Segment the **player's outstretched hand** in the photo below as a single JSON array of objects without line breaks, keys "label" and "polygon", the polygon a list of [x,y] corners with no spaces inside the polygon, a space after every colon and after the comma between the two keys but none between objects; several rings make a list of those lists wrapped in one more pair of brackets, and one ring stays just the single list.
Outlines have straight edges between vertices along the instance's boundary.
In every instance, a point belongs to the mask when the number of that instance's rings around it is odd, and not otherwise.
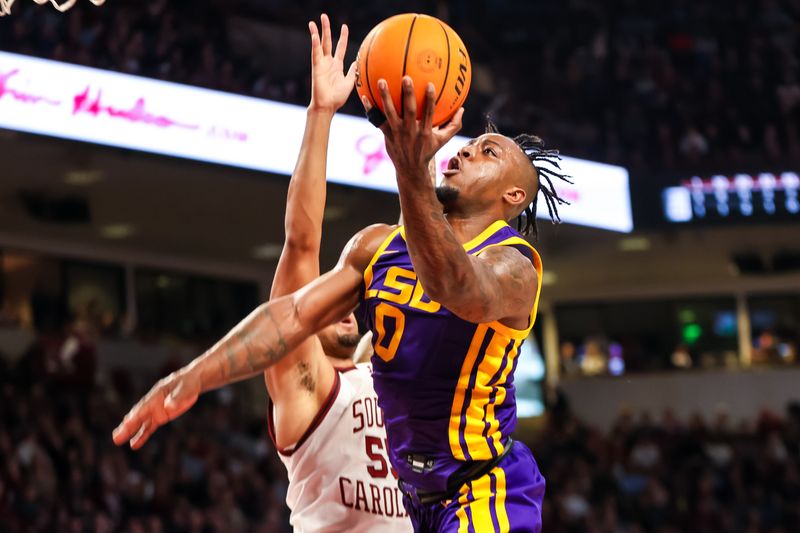
[{"label": "player's outstretched hand", "polygon": [[[378,80],[378,84],[383,110],[386,120],[380,127],[385,136],[387,152],[394,164],[399,176],[425,176],[428,167],[436,152],[458,133],[462,126],[463,108],[459,108],[450,121],[438,127],[433,127],[433,119],[435,108],[435,86],[431,83],[427,83],[422,120],[417,120],[417,104],[413,82],[409,76],[405,76],[402,81],[403,117],[399,116],[394,106],[387,82],[383,79]],[[369,101],[362,97],[362,103],[368,113],[371,107]]]},{"label": "player's outstretched hand", "polygon": [[311,37],[312,93],[310,108],[320,110],[335,112],[343,106],[353,89],[356,75],[356,62],[351,63],[346,74],[343,69],[348,39],[348,28],[346,24],[342,26],[339,39],[334,52],[332,42],[330,22],[327,15],[321,14],[321,35],[314,20],[308,24]]},{"label": "player's outstretched hand", "polygon": [[191,371],[182,369],[162,379],[130,410],[121,423],[113,432],[113,440],[116,445],[122,445],[129,441],[132,449],[136,450],[142,447],[156,429],[186,412],[196,401],[201,391],[201,384],[199,380]]}]

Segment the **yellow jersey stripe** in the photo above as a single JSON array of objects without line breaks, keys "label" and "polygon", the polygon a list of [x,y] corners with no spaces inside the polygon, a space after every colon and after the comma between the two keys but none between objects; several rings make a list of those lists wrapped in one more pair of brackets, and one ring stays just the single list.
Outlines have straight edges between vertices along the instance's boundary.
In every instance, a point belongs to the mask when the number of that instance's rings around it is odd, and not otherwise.
[{"label": "yellow jersey stripe", "polygon": [[373,268],[376,262],[399,232],[402,230],[402,227],[398,227],[389,234],[376,251],[365,270],[364,273],[365,290],[368,290],[373,280]]},{"label": "yellow jersey stripe", "polygon": [[466,511],[468,501],[469,487],[468,483],[464,483],[459,491],[459,496],[458,500],[459,506],[456,512],[456,515],[459,520],[459,526],[458,533],[467,533],[469,529],[469,520]]},{"label": "yellow jersey stripe", "polygon": [[490,476],[487,474],[480,478],[471,482],[473,499],[468,505],[471,511],[473,527],[476,532],[490,532],[495,530],[492,520],[492,510],[490,506],[492,493]]},{"label": "yellow jersey stripe", "polygon": [[[459,491],[459,507],[456,512],[459,522],[459,533],[469,531],[470,527],[476,532],[480,533],[493,531],[502,532],[510,532],[510,525],[506,505],[506,476],[502,467],[498,466],[480,478],[464,484]],[[495,528],[495,519],[497,524]]]},{"label": "yellow jersey stripe", "polygon": [[[485,229],[478,235],[462,245],[465,250],[469,251],[477,247],[494,234],[500,229],[509,225],[505,221],[499,220],[493,223]],[[400,233],[403,239],[406,240],[405,228],[403,225],[400,229]]]},{"label": "yellow jersey stripe", "polygon": [[514,367],[515,360],[518,355],[523,340],[521,339],[516,341],[513,349],[509,354],[506,366],[496,384],[497,390],[494,402],[489,407],[487,411],[487,420],[490,424],[488,433],[491,437],[493,446],[498,453],[502,453],[504,447],[502,443],[503,437],[500,427],[500,420],[494,416],[496,406],[503,405],[506,398],[506,389],[504,385],[507,381],[509,375]]},{"label": "yellow jersey stripe", "polygon": [[[530,243],[524,239],[516,236],[512,236],[498,243],[488,245],[475,253],[476,257],[480,255],[490,248],[501,246],[507,246],[517,244],[525,246],[533,251],[536,258],[538,258],[538,253],[534,247]],[[542,265],[534,265],[538,270]]]},{"label": "yellow jersey stripe", "polygon": [[486,240],[493,235],[500,229],[509,225],[505,221],[497,220],[489,226],[478,235],[466,243],[462,244],[465,250],[469,251],[483,243]]},{"label": "yellow jersey stripe", "polygon": [[488,385],[502,365],[504,356],[509,343],[514,341],[503,335],[495,334],[487,347],[482,359],[478,366],[475,383],[470,398],[470,403],[466,411],[466,421],[463,438],[466,443],[469,454],[473,459],[480,458],[489,458],[493,456],[492,451],[489,447],[489,442],[483,434],[487,422],[492,425],[491,419],[487,418],[484,422],[484,414],[492,392],[492,386]]},{"label": "yellow jersey stripe", "polygon": [[506,246],[516,244],[522,244],[528,247],[533,253],[534,263],[534,267],[537,273],[537,284],[535,300],[531,310],[528,327],[523,330],[512,328],[498,321],[490,322],[490,327],[496,331],[515,339],[525,339],[528,335],[533,327],[538,310],[541,292],[542,282],[542,275],[543,269],[541,259],[535,248],[526,241],[517,237],[512,237],[499,243],[488,246],[480,251],[477,255],[494,246]]},{"label": "yellow jersey stripe", "polygon": [[[495,416],[495,410],[498,405],[502,405],[501,396],[503,401],[505,398],[505,388],[504,386],[513,366],[513,362],[523,340],[512,340],[513,345],[508,354],[508,358],[497,380],[493,385],[489,387],[489,393],[483,406],[486,414],[485,423],[489,425],[487,435],[491,440],[491,444],[496,454],[501,454],[504,450],[502,435],[499,429],[500,421]],[[495,396],[492,402],[491,391],[496,389]],[[500,365],[503,364],[501,360]]]},{"label": "yellow jersey stripe", "polygon": [[472,339],[466,356],[462,366],[459,379],[456,388],[452,405],[448,431],[449,441],[451,452],[456,459],[463,460],[467,460],[460,443],[460,423],[462,410],[472,371],[483,341],[488,331],[488,325],[480,323],[477,327]]},{"label": "yellow jersey stripe", "polygon": [[509,520],[505,504],[506,498],[506,478],[505,473],[502,467],[498,466],[491,471],[491,474],[494,474],[496,478],[496,487],[495,491],[496,497],[494,507],[498,522],[499,528],[501,532],[506,532],[510,530]]}]

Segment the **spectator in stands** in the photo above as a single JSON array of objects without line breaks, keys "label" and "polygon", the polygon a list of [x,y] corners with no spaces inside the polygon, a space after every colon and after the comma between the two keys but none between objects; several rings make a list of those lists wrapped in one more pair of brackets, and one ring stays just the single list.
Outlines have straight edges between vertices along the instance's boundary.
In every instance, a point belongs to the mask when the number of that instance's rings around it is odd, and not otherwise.
[{"label": "spectator in stands", "polygon": [[573,342],[566,341],[561,343],[560,352],[561,372],[564,377],[575,377],[581,373],[581,367],[580,363],[577,359],[577,350]]},{"label": "spectator in stands", "polygon": [[693,360],[688,347],[685,343],[680,343],[675,349],[670,357],[670,361],[673,367],[681,369],[688,369],[693,367]]},{"label": "spectator in stands", "polygon": [[608,356],[602,351],[600,342],[596,340],[588,339],[585,346],[585,351],[581,359],[581,369],[584,375],[597,375],[607,373],[608,369]]}]

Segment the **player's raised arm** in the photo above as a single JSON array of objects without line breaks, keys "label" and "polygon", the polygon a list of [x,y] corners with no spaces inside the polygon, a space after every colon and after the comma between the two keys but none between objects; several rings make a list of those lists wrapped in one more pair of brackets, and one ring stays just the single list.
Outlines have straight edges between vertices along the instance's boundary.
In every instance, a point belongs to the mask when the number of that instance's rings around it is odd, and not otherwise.
[{"label": "player's raised arm", "polygon": [[[386,139],[387,151],[396,168],[401,207],[406,228],[406,241],[416,274],[429,297],[442,304],[455,314],[468,321],[478,323],[506,320],[524,328],[535,298],[536,272],[530,261],[513,248],[493,248],[476,257],[467,254],[444,213],[442,204],[437,197],[429,179],[428,164],[438,150],[460,130],[463,109],[459,110],[449,124],[436,128],[432,126],[434,107],[434,87],[430,83],[426,88],[425,110],[421,121],[416,119],[416,100],[412,80],[405,76],[403,83],[404,114],[401,118],[395,110],[385,79],[378,82],[386,120],[381,127]],[[478,223],[481,230],[495,221],[491,219],[482,220],[478,217],[470,217],[469,223]],[[453,218],[458,218],[458,213],[452,213]]]},{"label": "player's raised arm", "polygon": [[326,326],[342,318],[357,305],[364,270],[378,247],[391,229],[387,225],[370,226],[355,235],[347,246],[339,263],[334,269],[298,291],[261,305],[214,346],[189,364],[161,380],[133,407],[113,433],[114,442],[119,445],[129,441],[133,449],[139,449],[158,427],[181,415],[193,405],[200,394],[259,374],[297,347],[300,343]]},{"label": "player's raised arm", "polygon": [[[307,112],[305,131],[297,161],[288,189],[285,219],[285,242],[272,283],[270,298],[277,298],[293,292],[320,276],[319,259],[326,194],[326,174],[328,145],[333,115],[344,105],[355,84],[354,63],[345,75],[343,62],[348,40],[348,27],[344,25],[334,52],[329,18],[324,13],[321,17],[321,34],[315,22],[309,22],[312,72],[312,93]],[[328,395],[335,380],[335,370],[317,339],[310,337],[288,355],[265,372],[265,380],[271,400],[275,407],[276,440],[291,443],[297,442],[311,424]]]},{"label": "player's raised arm", "polygon": [[326,199],[326,170],[328,145],[332,120],[335,113],[346,101],[355,84],[355,63],[351,64],[346,74],[342,68],[348,40],[348,28],[343,24],[338,42],[334,52],[329,18],[324,13],[321,17],[321,35],[315,22],[308,22],[311,38],[312,93],[307,115],[305,131],[297,161],[288,189],[285,222],[285,243],[272,284],[271,297],[282,296],[300,288],[319,276],[319,256],[323,217]]}]

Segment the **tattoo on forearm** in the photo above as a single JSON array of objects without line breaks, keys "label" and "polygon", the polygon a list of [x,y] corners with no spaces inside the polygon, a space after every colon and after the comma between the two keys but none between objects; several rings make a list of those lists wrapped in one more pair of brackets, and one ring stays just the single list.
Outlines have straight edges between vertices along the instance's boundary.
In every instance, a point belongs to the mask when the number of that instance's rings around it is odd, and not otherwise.
[{"label": "tattoo on forearm", "polygon": [[247,331],[238,331],[236,335],[243,346],[245,350],[245,365],[242,369],[248,372],[252,372],[256,371],[258,363],[257,352],[252,345],[251,339],[253,338],[255,332]]},{"label": "tattoo on forearm", "polygon": [[280,326],[268,308],[265,308],[263,312],[267,318],[273,325],[277,334],[276,346],[267,348],[267,354],[271,362],[274,362],[284,356],[288,350],[288,346],[283,336]]},{"label": "tattoo on forearm", "polygon": [[[288,350],[288,345],[284,337],[280,326],[269,309],[264,308],[261,319],[242,326],[233,332],[233,335],[224,342],[224,348],[223,357],[217,357],[217,363],[219,376],[223,381],[262,371],[285,355]],[[268,323],[274,328],[274,332],[265,332],[263,327]],[[240,351],[235,348],[234,339],[242,345]]]},{"label": "tattoo on forearm", "polygon": [[430,212],[430,217],[434,224],[432,227],[438,229],[438,233],[437,237],[442,241],[447,242],[451,247],[455,247],[457,250],[461,250],[462,246],[455,237],[453,232],[446,220],[442,211],[440,210],[435,210]]}]

